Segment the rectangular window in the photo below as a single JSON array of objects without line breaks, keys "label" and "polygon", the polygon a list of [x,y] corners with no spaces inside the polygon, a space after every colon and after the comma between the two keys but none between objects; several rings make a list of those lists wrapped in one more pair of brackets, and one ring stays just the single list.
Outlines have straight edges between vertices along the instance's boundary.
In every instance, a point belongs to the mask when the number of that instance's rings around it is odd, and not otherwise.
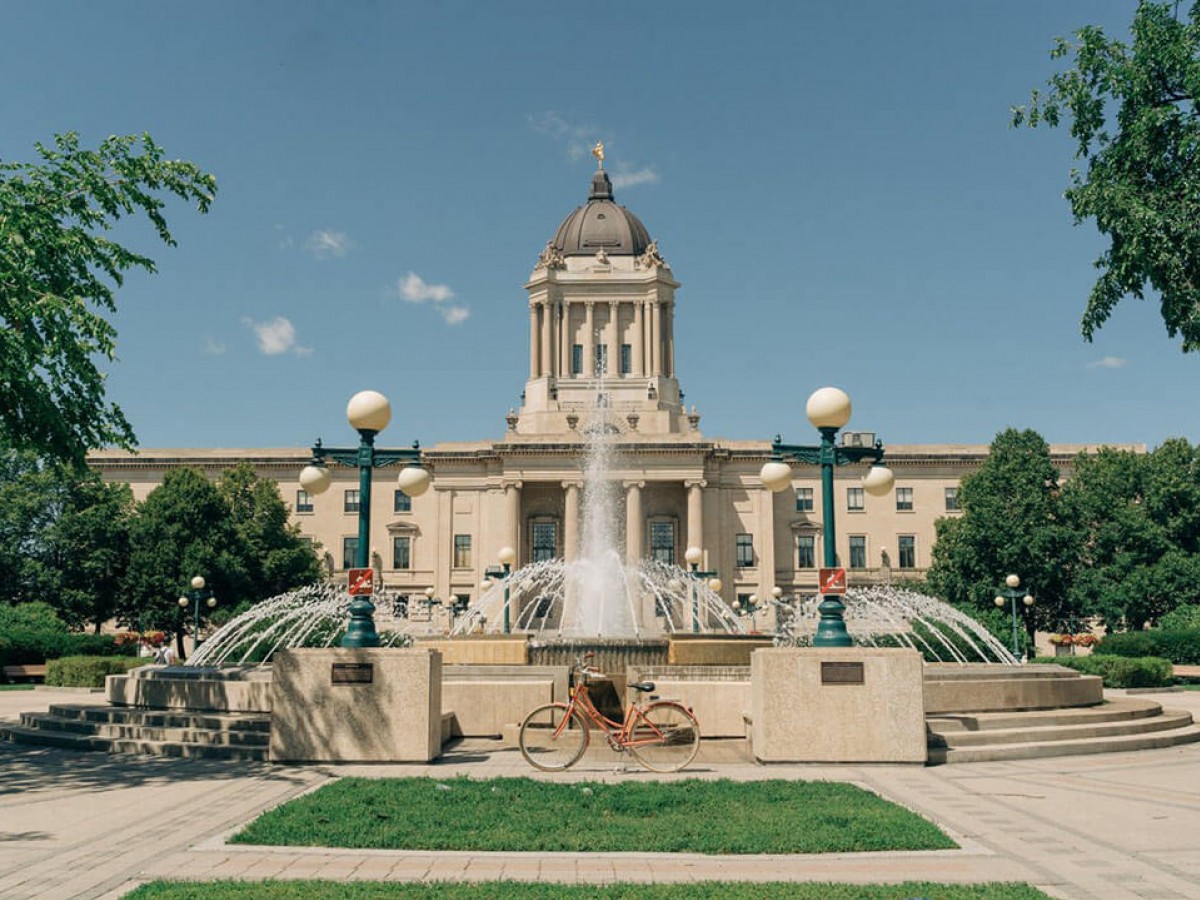
[{"label": "rectangular window", "polygon": [[411,538],[407,536],[393,538],[393,569],[402,570],[406,570],[411,568]]},{"label": "rectangular window", "polygon": [[895,488],[896,506],[897,511],[913,511],[913,489],[910,487]]},{"label": "rectangular window", "polygon": [[958,488],[956,487],[945,488],[945,510],[948,512],[960,510]]},{"label": "rectangular window", "polygon": [[583,371],[583,346],[580,344],[573,344],[571,354],[571,371],[574,376],[582,375]]},{"label": "rectangular window", "polygon": [[303,490],[298,490],[296,494],[296,513],[312,513],[314,510],[312,495],[307,491]]},{"label": "rectangular window", "polygon": [[675,564],[675,523],[671,521],[659,521],[650,523],[650,555],[651,559],[668,564]]},{"label": "rectangular window", "polygon": [[608,348],[606,344],[597,344],[595,357],[596,363],[596,375],[603,375],[608,373],[608,356],[607,352]]},{"label": "rectangular window", "polygon": [[815,568],[815,536],[811,535],[800,535],[798,538],[798,556],[797,567],[803,569],[808,569]]},{"label": "rectangular window", "polygon": [[553,559],[557,557],[557,522],[533,522],[532,527],[532,562],[539,562]]},{"label": "rectangular window", "polygon": [[621,375],[629,375],[632,370],[632,348],[630,344],[620,344],[620,358],[619,362]]},{"label": "rectangular window", "polygon": [[847,509],[850,511],[863,511],[864,507],[864,489],[860,487],[847,487]]},{"label": "rectangular window", "polygon": [[344,513],[357,513],[360,509],[360,492],[356,489],[349,489],[344,491]]},{"label": "rectangular window", "polygon": [[357,537],[343,537],[342,569],[356,568],[358,565],[358,541]]},{"label": "rectangular window", "polygon": [[740,533],[735,536],[736,558],[736,565],[740,568],[755,566],[754,557],[753,538],[752,534],[744,533]]},{"label": "rectangular window", "polygon": [[471,535],[455,534],[453,541],[453,567],[458,568],[469,568],[471,565]]},{"label": "rectangular window", "polygon": [[805,488],[795,488],[795,507],[796,511],[805,512],[810,512],[814,510],[814,490],[810,487]]},{"label": "rectangular window", "polygon": [[398,489],[394,491],[394,512],[398,513],[405,512],[403,513],[411,512],[412,506],[412,502],[411,497],[401,490]]},{"label": "rectangular window", "polygon": [[849,538],[850,560],[850,568],[855,569],[859,569],[866,568],[866,536],[862,535],[851,535]]},{"label": "rectangular window", "polygon": [[911,569],[916,568],[915,541],[915,536],[911,535],[900,535],[898,538],[899,562],[899,568],[904,569]]}]

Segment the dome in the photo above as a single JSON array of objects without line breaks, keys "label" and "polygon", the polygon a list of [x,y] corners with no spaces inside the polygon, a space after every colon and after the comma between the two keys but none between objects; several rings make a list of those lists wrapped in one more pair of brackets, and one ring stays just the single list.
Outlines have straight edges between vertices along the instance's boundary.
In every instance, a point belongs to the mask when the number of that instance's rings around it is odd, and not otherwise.
[{"label": "dome", "polygon": [[602,249],[607,255],[641,256],[652,242],[648,231],[636,215],[613,201],[612,184],[606,172],[601,169],[594,174],[587,204],[579,207],[569,214],[559,227],[550,243],[563,257],[580,256],[593,256]]}]

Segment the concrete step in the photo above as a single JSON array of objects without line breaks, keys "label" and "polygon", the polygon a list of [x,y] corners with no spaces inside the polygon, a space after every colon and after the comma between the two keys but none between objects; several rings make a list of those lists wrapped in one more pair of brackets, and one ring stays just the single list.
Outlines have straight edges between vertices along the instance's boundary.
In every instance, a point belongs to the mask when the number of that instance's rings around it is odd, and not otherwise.
[{"label": "concrete step", "polygon": [[1038,742],[1078,740],[1157,732],[1187,727],[1193,723],[1190,713],[1180,711],[1163,712],[1159,715],[1112,721],[1090,721],[1086,719],[1073,723],[986,730],[971,732],[929,732],[929,746],[947,746],[952,748]]},{"label": "concrete step", "polygon": [[1200,727],[1192,723],[1185,727],[1149,733],[1080,739],[1037,741],[958,748],[946,747],[929,747],[927,760],[930,765],[951,763],[996,761],[1080,755],[1164,748],[1184,744],[1200,742]]},{"label": "concrete step", "polygon": [[0,724],[0,739],[26,744],[84,751],[95,751],[115,753],[133,753],[171,757],[217,759],[232,761],[267,761],[269,749],[265,746],[231,746],[188,742],[156,741],[133,738],[116,738],[75,732],[59,731],[46,728],[30,728],[22,725]]},{"label": "concrete step", "polygon": [[266,714],[240,714],[200,713],[177,710],[165,710],[128,707],[63,704],[54,704],[49,707],[48,714],[64,719],[73,719],[101,723],[140,725],[148,727],[240,731],[270,733],[270,716]]},{"label": "concrete step", "polygon": [[25,713],[20,716],[20,724],[25,727],[120,739],[124,738],[234,746],[265,746],[269,743],[270,731],[188,728],[167,728],[133,724],[124,724],[59,717],[54,715]]},{"label": "concrete step", "polygon": [[1161,704],[1149,700],[1125,697],[1117,697],[1100,705],[1047,710],[1035,710],[1012,712],[950,714],[929,715],[926,721],[931,730],[944,734],[1030,727],[1123,721],[1153,717],[1161,713]]}]

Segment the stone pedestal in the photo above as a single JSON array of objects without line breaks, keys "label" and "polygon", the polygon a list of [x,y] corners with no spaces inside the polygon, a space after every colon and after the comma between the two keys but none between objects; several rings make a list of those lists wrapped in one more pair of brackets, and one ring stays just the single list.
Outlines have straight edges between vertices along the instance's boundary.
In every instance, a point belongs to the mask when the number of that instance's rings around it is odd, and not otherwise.
[{"label": "stone pedestal", "polygon": [[282,651],[274,660],[270,760],[278,762],[427,762],[438,756],[441,748],[442,664],[440,652],[418,649],[371,648],[367,649],[329,648]]},{"label": "stone pedestal", "polygon": [[926,759],[922,658],[915,650],[854,648],[786,648],[756,650],[751,656],[750,716],[752,752],[761,762],[886,763],[924,763]]}]

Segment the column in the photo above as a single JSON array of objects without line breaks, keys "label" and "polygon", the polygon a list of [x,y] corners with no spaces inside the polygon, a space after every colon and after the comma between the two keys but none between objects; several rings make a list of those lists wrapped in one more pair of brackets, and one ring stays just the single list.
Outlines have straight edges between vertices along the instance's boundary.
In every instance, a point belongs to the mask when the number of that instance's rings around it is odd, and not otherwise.
[{"label": "column", "polygon": [[595,332],[594,301],[588,300],[586,304],[585,333],[583,338],[584,356],[584,376],[590,378],[595,376],[596,369],[595,350]]},{"label": "column", "polygon": [[662,359],[662,342],[663,344],[661,304],[653,301],[651,309],[651,318],[652,344],[651,348],[652,374],[657,377],[663,376]]},{"label": "column", "polygon": [[[703,488],[707,483],[702,479],[684,481],[687,492],[687,538],[685,549],[693,546],[698,547],[702,550],[706,548],[703,530]],[[705,563],[701,563],[702,568]]]},{"label": "column", "polygon": [[644,356],[643,303],[635,301],[634,307],[633,342],[632,352],[633,358],[633,376],[645,376]]},{"label": "column", "polygon": [[645,555],[644,546],[644,516],[642,508],[642,490],[644,482],[625,482],[626,494],[626,554],[627,564],[635,568]]},{"label": "column", "polygon": [[674,344],[673,321],[673,305],[665,305],[664,309],[665,327],[664,325],[665,341],[665,351],[664,374],[670,377],[675,377],[674,362]]},{"label": "column", "polygon": [[578,549],[580,497],[580,486],[578,482],[562,482],[565,490],[565,503],[563,537],[563,550],[565,560],[569,562],[576,558]]},{"label": "column", "polygon": [[[779,575],[776,570],[775,535],[775,523],[774,508],[776,495],[765,488],[759,492],[759,523],[755,549],[759,576],[758,595],[766,603],[771,597],[771,589],[779,582]],[[793,496],[790,491],[778,496]],[[791,564],[791,553],[789,549],[789,567]],[[789,532],[789,540],[793,539]]]},{"label": "column", "polygon": [[506,543],[516,551],[517,559],[514,568],[519,567],[523,556],[520,525],[520,494],[523,482],[515,481],[505,485],[505,524],[507,533]]},{"label": "column", "polygon": [[530,305],[530,379],[536,379],[540,374],[540,353],[538,319],[538,305]]},{"label": "column", "polygon": [[618,303],[610,302],[608,306],[609,312],[609,319],[607,329],[608,356],[609,376],[614,377],[619,376],[620,368],[620,346],[619,315],[620,307]]},{"label": "column", "polygon": [[559,370],[561,376],[566,377],[571,374],[571,345],[569,328],[570,306],[563,300],[560,304],[559,334],[558,341],[560,361]]},{"label": "column", "polygon": [[551,364],[551,317],[549,300],[541,304],[542,321],[541,326],[541,356],[542,376],[552,375]]}]

